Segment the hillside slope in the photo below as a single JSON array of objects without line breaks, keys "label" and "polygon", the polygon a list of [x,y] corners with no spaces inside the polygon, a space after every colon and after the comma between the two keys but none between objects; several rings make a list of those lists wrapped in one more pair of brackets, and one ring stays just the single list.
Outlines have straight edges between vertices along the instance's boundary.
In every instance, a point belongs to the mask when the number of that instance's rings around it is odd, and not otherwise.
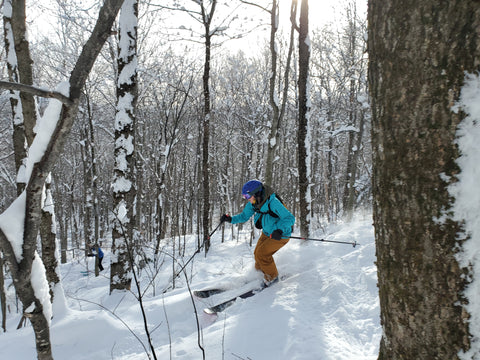
[{"label": "hillside slope", "polygon": [[[357,241],[360,245],[354,248],[349,245],[297,240],[293,239],[276,254],[276,263],[284,280],[251,298],[237,300],[235,304],[217,316],[204,314],[202,309],[224,299],[229,294],[220,294],[208,299],[193,301],[183,278],[177,280],[177,288],[162,294],[163,286],[168,283],[172,269],[169,256],[164,256],[165,263],[156,278],[156,292],[149,288],[144,297],[145,309],[157,359],[202,359],[202,346],[206,359],[312,360],[325,359],[353,360],[376,359],[381,333],[376,277],[374,238],[371,218],[362,218],[349,223],[329,227],[326,235],[320,234],[313,236],[342,241]],[[148,359],[148,344],[139,305],[132,293],[108,295],[108,277],[82,276],[81,270],[85,270],[85,262],[78,263],[72,262],[61,267],[67,306],[66,310],[57,306],[51,329],[54,359],[108,359],[131,360]],[[191,277],[191,290],[219,286],[237,288],[246,281],[259,280],[259,274],[253,270],[253,250],[240,233],[239,240],[228,240],[220,244],[216,233],[210,252],[206,258],[199,253],[186,273]],[[10,315],[7,333],[0,335],[0,358],[31,359],[36,358],[33,336],[30,326],[20,330],[14,330],[20,317]],[[142,290],[152,276],[145,269],[142,274]],[[186,240],[193,248],[196,239],[192,237]],[[194,304],[198,314],[199,334]]]}]

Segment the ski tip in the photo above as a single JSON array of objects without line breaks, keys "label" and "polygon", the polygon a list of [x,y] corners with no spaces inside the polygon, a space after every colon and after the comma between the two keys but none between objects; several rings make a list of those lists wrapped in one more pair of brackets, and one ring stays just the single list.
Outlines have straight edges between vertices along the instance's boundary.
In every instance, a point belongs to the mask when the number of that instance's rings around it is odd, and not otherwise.
[{"label": "ski tip", "polygon": [[216,314],[218,313],[213,310],[209,308],[205,308],[204,310],[204,314],[205,313],[209,315],[218,315]]}]

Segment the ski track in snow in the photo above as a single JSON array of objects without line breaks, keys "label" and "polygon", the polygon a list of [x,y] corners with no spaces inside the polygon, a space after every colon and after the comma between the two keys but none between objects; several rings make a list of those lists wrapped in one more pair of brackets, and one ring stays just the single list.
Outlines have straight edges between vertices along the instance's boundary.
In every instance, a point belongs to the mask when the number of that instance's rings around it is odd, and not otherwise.
[{"label": "ski track in snow", "polygon": [[[326,234],[315,234],[311,236],[343,241],[357,241],[360,245],[354,248],[349,245],[297,240],[293,239],[274,256],[280,273],[286,276],[283,280],[251,298],[238,300],[223,312],[213,316],[203,313],[204,308],[225,300],[238,286],[262,278],[253,268],[253,247],[248,246],[247,234],[220,244],[220,234],[213,235],[211,251],[206,258],[203,253],[196,256],[192,266],[187,267],[187,275],[193,275],[191,290],[221,286],[233,289],[226,293],[215,295],[207,299],[194,299],[201,327],[201,343],[207,359],[300,360],[372,360],[377,358],[381,333],[376,272],[373,228],[371,218],[362,218],[347,224],[331,225]],[[148,349],[141,312],[133,293],[116,293],[108,295],[109,267],[96,279],[92,273],[83,277],[80,271],[85,269],[85,262],[74,262],[60,266],[69,309],[62,318],[52,320],[51,335],[54,359],[94,359],[142,360],[148,358],[143,346]],[[202,358],[202,352],[198,344],[197,326],[192,301],[183,277],[177,279],[177,288],[161,294],[171,275],[171,263],[166,262],[158,276],[155,297],[151,288],[145,295],[144,304],[155,350],[158,359],[198,360]],[[20,317],[9,314],[8,332],[1,335],[0,358],[32,359],[37,357],[31,327],[15,330]],[[196,238],[191,236],[191,248],[196,242]],[[88,258],[90,270],[93,266],[93,260]],[[142,274],[146,284],[147,274],[145,270]],[[109,263],[108,252],[104,262]]]}]

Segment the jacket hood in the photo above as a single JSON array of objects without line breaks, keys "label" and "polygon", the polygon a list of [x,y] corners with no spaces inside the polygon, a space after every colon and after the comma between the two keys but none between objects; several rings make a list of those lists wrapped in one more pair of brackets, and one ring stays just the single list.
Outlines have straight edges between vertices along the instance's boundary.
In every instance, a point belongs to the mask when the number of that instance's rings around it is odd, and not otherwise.
[{"label": "jacket hood", "polygon": [[274,192],[272,188],[268,185],[264,184],[264,197],[262,201],[262,202],[257,205],[258,209],[262,209],[261,208],[269,198]]}]

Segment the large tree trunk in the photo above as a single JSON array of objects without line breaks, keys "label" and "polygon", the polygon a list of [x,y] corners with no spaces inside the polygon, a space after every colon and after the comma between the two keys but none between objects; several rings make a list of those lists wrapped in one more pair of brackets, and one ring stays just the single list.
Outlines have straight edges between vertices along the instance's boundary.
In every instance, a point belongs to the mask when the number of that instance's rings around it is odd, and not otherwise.
[{"label": "large tree trunk", "polygon": [[455,163],[458,153],[455,143],[456,127],[463,115],[453,113],[451,108],[458,96],[464,80],[464,71],[477,71],[480,60],[480,7],[478,1],[465,0],[400,2],[391,0],[371,0],[369,4],[369,76],[373,115],[372,136],[374,163],[373,179],[375,232],[377,252],[378,280],[383,331],[379,359],[457,359],[459,351],[470,348],[467,316],[462,306],[465,302],[461,295],[466,283],[466,278],[455,257],[461,225],[450,220],[438,221],[450,206],[450,200],[445,179],[456,174],[459,170]]}]

